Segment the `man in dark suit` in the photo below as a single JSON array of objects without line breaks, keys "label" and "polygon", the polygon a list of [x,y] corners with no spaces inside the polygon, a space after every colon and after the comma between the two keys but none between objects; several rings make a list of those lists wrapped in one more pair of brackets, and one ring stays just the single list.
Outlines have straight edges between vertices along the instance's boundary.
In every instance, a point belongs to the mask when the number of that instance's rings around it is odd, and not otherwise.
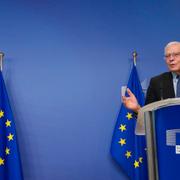
[{"label": "man in dark suit", "polygon": [[173,83],[173,76],[171,72],[166,72],[162,74],[161,74],[158,76],[152,78],[150,82],[150,84],[147,91],[146,100],[145,104],[147,104],[164,99],[170,98],[174,98],[175,96],[174,88]]},{"label": "man in dark suit", "polygon": [[[149,86],[147,92],[145,105],[159,100],[176,97],[177,95],[180,91],[178,93],[177,87],[178,81],[178,77],[180,74],[180,42],[175,41],[177,42],[171,42],[166,45],[164,50],[165,54],[165,58],[167,66],[168,66],[169,72],[166,72],[155,77],[151,78]],[[132,92],[128,89],[127,88],[128,97],[124,96],[123,95],[122,100],[124,104],[127,108],[132,110],[137,113],[138,113],[139,109],[141,108],[136,98]]]}]

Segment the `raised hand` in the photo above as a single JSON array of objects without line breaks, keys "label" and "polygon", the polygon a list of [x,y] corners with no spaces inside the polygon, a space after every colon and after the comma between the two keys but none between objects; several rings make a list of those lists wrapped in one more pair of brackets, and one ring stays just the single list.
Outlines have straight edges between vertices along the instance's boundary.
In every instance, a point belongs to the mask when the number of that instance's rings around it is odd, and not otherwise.
[{"label": "raised hand", "polygon": [[127,92],[129,96],[128,97],[124,96],[122,96],[122,100],[125,107],[137,113],[138,113],[139,109],[141,108],[140,105],[139,105],[137,100],[135,96],[128,87],[127,89]]}]

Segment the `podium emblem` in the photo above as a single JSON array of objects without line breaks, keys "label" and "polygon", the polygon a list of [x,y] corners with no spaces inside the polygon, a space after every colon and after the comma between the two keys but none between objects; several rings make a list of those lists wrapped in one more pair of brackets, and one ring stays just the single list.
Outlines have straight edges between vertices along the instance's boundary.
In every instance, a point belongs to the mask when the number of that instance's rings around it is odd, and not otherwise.
[{"label": "podium emblem", "polygon": [[175,152],[176,154],[180,154],[180,129],[174,129],[170,130],[167,130],[166,133],[166,145],[169,146],[175,146]]}]

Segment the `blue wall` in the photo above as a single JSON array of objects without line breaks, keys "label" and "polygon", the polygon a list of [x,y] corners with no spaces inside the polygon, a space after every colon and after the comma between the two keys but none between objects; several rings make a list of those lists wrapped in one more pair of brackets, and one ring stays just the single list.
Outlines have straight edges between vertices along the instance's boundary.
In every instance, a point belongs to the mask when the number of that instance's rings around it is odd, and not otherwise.
[{"label": "blue wall", "polygon": [[143,1],[127,0],[102,0],[33,0],[29,1],[21,0],[1,0],[0,11],[0,50],[5,53],[3,73],[16,122],[18,136],[25,180],[101,180],[124,180],[129,179],[121,169],[111,158],[109,150],[113,130],[121,102],[120,91],[121,85],[126,85],[132,62],[132,50],[138,50],[138,68],[141,81],[162,72],[167,70],[163,59],[163,48],[166,43],[173,40],[180,40],[180,28],[179,24],[180,14],[179,10],[180,2],[176,0]]}]

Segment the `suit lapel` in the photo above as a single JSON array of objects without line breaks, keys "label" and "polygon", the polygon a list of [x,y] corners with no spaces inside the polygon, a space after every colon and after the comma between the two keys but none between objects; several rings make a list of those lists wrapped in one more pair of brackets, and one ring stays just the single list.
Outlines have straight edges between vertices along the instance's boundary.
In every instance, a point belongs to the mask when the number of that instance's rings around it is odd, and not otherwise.
[{"label": "suit lapel", "polygon": [[171,72],[168,72],[163,78],[163,94],[164,98],[163,96],[164,99],[170,98],[174,98],[175,96],[173,84],[173,77]]}]

